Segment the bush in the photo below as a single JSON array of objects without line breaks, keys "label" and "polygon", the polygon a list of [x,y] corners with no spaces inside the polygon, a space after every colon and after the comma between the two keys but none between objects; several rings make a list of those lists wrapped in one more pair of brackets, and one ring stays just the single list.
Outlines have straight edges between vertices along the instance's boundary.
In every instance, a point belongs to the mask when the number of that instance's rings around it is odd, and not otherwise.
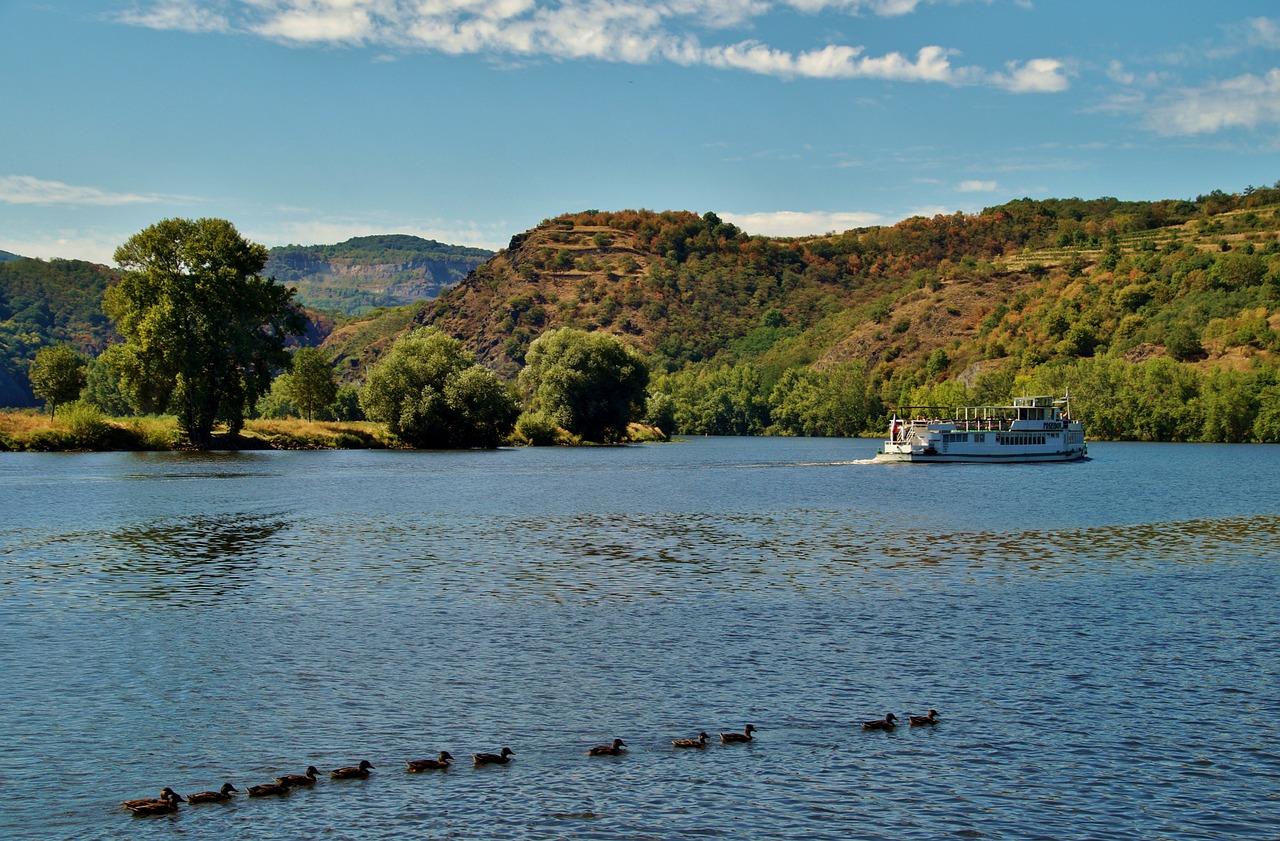
[{"label": "bush", "polygon": [[515,430],[518,436],[530,445],[535,446],[549,446],[557,443],[560,435],[560,430],[557,424],[543,413],[539,412],[524,412],[516,419]]},{"label": "bush", "polygon": [[90,450],[104,449],[110,441],[112,429],[105,416],[94,406],[83,401],[75,401],[64,406],[62,415],[57,419],[59,425],[64,428],[76,448]]}]

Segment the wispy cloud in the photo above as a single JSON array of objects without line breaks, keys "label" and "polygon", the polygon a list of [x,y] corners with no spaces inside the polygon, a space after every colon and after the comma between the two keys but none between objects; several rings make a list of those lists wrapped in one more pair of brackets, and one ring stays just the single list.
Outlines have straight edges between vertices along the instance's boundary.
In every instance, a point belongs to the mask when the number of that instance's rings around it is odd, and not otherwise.
[{"label": "wispy cloud", "polygon": [[95,187],[71,185],[62,182],[45,180],[23,175],[0,176],[0,202],[11,204],[36,205],[111,206],[150,203],[162,201],[162,197],[125,193],[112,193]]},{"label": "wispy cloud", "polygon": [[793,79],[874,79],[959,85],[987,85],[1018,93],[1054,93],[1070,87],[1066,64],[1052,57],[1013,61],[996,71],[953,64],[956,51],[939,45],[923,45],[910,55],[898,51],[876,54],[863,45],[824,44],[805,50],[780,49],[753,37],[735,41],[719,37],[729,29],[757,30],[757,20],[767,15],[826,12],[891,17],[909,14],[936,0],[593,0],[150,0],[149,5],[135,8],[118,19],[130,25],[197,32],[244,32],[295,46],[327,45],[376,47],[381,50],[427,50],[453,55],[476,54],[503,61],[514,59],[593,60],[638,64],[665,62],[685,66],[706,66]]},{"label": "wispy cloud", "polygon": [[815,235],[881,224],[885,221],[879,214],[853,211],[843,212],[813,211],[770,211],[750,213],[720,213],[721,218],[734,224],[751,234],[757,235],[785,237]]},{"label": "wispy cloud", "polygon": [[160,30],[174,30],[178,31],[224,33],[232,30],[228,18],[212,4],[198,0],[153,0],[147,7],[135,6],[119,15],[119,20],[127,24]]},{"label": "wispy cloud", "polygon": [[1262,76],[1247,74],[1197,87],[1182,88],[1169,94],[1151,108],[1147,116],[1147,125],[1156,132],[1166,135],[1196,135],[1236,128],[1252,129],[1267,125],[1280,124],[1280,68],[1273,68]]},{"label": "wispy cloud", "polygon": [[961,192],[995,192],[998,188],[998,183],[994,180],[965,180],[956,185],[956,189]]}]

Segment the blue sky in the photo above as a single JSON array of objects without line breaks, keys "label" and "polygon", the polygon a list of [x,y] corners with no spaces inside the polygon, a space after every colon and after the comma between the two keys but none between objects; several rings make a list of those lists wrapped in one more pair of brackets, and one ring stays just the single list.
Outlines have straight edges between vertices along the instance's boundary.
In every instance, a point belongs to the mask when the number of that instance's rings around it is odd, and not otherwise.
[{"label": "blue sky", "polygon": [[114,247],[145,226],[171,216],[227,218],[245,235],[267,245],[333,243],[370,233],[403,233],[495,249],[545,218],[590,208],[713,211],[754,234],[799,235],[981,208],[1021,197],[1190,198],[1217,188],[1232,192],[1280,181],[1280,6],[1272,0],[1167,3],[1152,0],[414,0],[0,0],[0,249],[25,255],[110,261]]}]

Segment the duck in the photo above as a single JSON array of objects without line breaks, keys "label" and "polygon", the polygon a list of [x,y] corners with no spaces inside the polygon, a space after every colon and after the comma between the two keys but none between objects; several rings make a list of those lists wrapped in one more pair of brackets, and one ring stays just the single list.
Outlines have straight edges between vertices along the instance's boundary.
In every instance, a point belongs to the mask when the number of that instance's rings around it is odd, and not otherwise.
[{"label": "duck", "polygon": [[626,752],[623,748],[627,747],[626,743],[620,738],[615,738],[611,745],[599,745],[592,747],[587,751],[587,755],[594,756],[616,756]]},{"label": "duck", "polygon": [[292,787],[311,786],[315,783],[319,772],[315,766],[309,766],[306,770],[305,774],[297,774],[285,775],[277,779],[283,784]]},{"label": "duck", "polygon": [[447,770],[450,766],[450,761],[455,759],[448,751],[441,751],[436,759],[406,760],[407,768],[407,772],[412,773],[435,770]]},{"label": "duck", "polygon": [[238,793],[238,789],[236,789],[232,783],[228,782],[223,784],[219,791],[207,791],[195,793],[187,797],[187,802],[191,804],[219,802],[230,800],[233,793]]},{"label": "duck", "polygon": [[697,738],[690,738],[673,740],[672,745],[676,748],[705,748],[707,744],[708,736],[706,732],[701,732]]},{"label": "duck", "polygon": [[475,766],[490,764],[507,764],[514,755],[514,752],[508,747],[503,747],[500,754],[486,753],[473,754],[472,756]]},{"label": "duck", "polygon": [[[186,800],[169,787],[163,787],[158,798],[140,798],[123,801],[121,805],[123,809],[130,810],[140,814],[155,814],[176,809],[177,803]],[[145,811],[153,808],[159,811]],[[163,808],[169,806],[172,808]]]},{"label": "duck", "polygon": [[927,715],[924,716],[908,715],[909,726],[923,726],[936,724],[938,720],[937,718],[938,714],[936,710],[930,709]]},{"label": "duck", "polygon": [[752,724],[747,724],[743,733],[731,732],[722,732],[719,734],[722,744],[751,742],[754,739],[752,735],[756,730]]},{"label": "duck", "polygon": [[175,798],[163,800],[157,799],[151,799],[133,806],[126,807],[135,815],[140,816],[145,816],[171,813],[176,811],[180,800]]},{"label": "duck", "polygon": [[290,791],[290,787],[283,782],[277,777],[274,782],[251,786],[247,788],[247,797],[280,796],[287,795]]},{"label": "duck", "polygon": [[184,797],[166,785],[160,792],[160,797],[136,797],[132,800],[126,800],[119,806],[123,809],[138,809],[157,804],[182,803]]},{"label": "duck", "polygon": [[887,713],[884,719],[872,721],[863,722],[862,727],[863,730],[875,730],[890,731],[896,728],[896,716],[892,713]]},{"label": "duck", "polygon": [[330,772],[331,779],[368,778],[369,772],[373,767],[369,761],[362,759],[358,766],[352,766],[335,769]]}]

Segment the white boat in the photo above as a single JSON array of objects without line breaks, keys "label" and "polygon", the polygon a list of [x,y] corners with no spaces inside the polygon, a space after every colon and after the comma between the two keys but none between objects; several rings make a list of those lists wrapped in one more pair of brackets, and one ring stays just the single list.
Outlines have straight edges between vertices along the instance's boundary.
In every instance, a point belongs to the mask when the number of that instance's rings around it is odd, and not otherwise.
[{"label": "white boat", "polygon": [[884,462],[1059,462],[1083,459],[1087,452],[1082,422],[1070,419],[1069,397],[1014,397],[1012,406],[974,406],[957,408],[950,418],[929,415],[937,409],[908,408],[908,418],[901,418],[895,413],[890,424],[889,435],[874,460]]}]

